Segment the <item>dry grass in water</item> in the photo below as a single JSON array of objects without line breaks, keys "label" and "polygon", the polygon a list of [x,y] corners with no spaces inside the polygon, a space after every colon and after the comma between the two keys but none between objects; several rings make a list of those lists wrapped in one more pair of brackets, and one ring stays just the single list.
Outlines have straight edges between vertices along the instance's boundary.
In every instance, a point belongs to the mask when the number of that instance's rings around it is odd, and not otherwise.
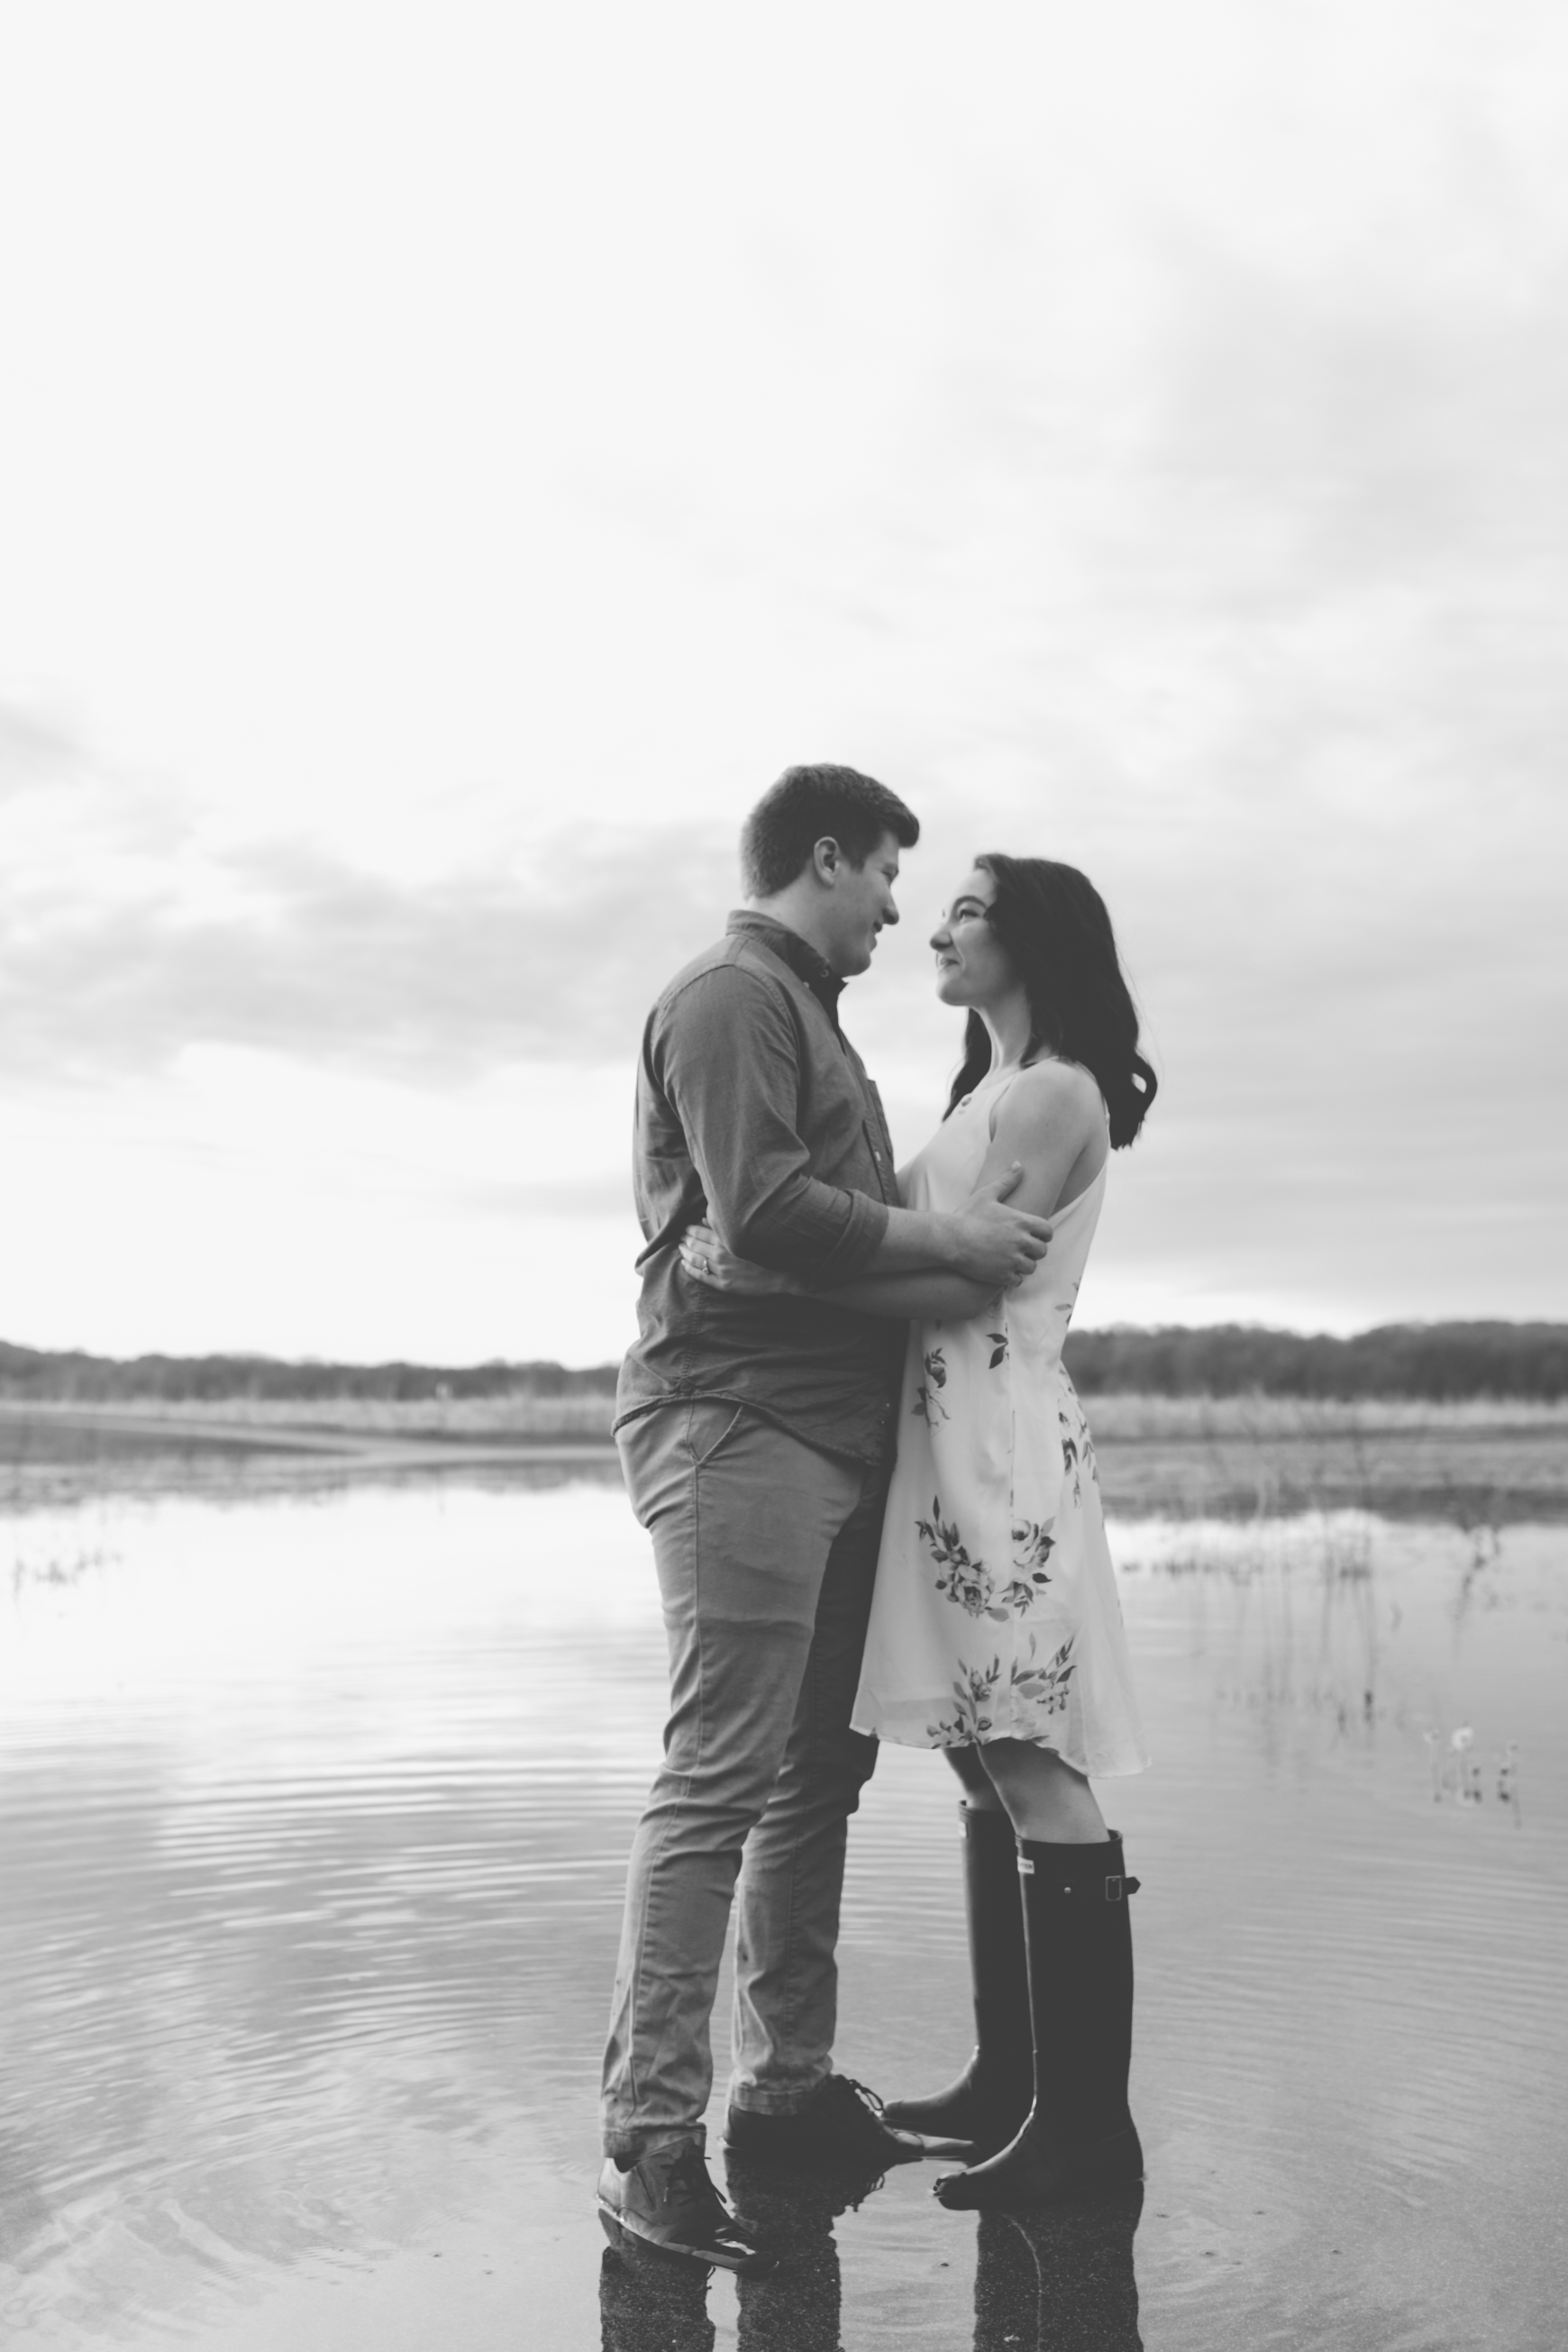
[{"label": "dry grass in water", "polygon": [[1301,1439],[1426,1433],[1482,1435],[1504,1432],[1568,1437],[1568,1400],[1551,1402],[1485,1398],[1447,1402],[1398,1399],[1322,1400],[1255,1394],[1222,1397],[1108,1393],[1086,1395],[1082,1400],[1096,1441],[1166,1441],[1216,1439]]},{"label": "dry grass in water", "polygon": [[256,1431],[342,1433],[353,1435],[491,1441],[598,1438],[609,1443],[614,1401],[604,1392],[552,1397],[521,1395],[468,1399],[392,1401],[353,1398],[280,1399],[128,1400],[100,1406],[47,1402],[13,1407],[44,1418],[55,1414],[144,1422],[153,1429],[160,1423],[205,1424],[216,1431],[238,1427]]},{"label": "dry grass in water", "polygon": [[[1506,1434],[1568,1443],[1568,1402],[1482,1399],[1448,1402],[1393,1399],[1335,1401],[1253,1395],[1223,1397],[1107,1393],[1083,1399],[1096,1444],[1248,1443],[1265,1449],[1269,1444],[1445,1434],[1471,1440]],[[548,1397],[524,1393],[482,1398],[385,1401],[349,1397],[302,1399],[128,1400],[99,1407],[56,1402],[11,1407],[40,1415],[97,1413],[155,1423],[165,1421],[264,1430],[340,1431],[353,1434],[479,1440],[609,1439],[615,1402],[607,1392]]]}]

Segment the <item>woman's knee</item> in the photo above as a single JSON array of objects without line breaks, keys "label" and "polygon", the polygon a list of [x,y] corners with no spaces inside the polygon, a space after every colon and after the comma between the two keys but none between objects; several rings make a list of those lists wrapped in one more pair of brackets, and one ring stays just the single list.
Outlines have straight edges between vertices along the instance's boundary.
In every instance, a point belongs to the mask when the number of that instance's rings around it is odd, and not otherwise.
[{"label": "woman's knee", "polygon": [[983,1810],[999,1809],[1000,1801],[996,1789],[977,1748],[971,1746],[947,1748],[942,1751],[950,1767],[959,1778],[970,1803]]},{"label": "woman's knee", "polygon": [[1076,1787],[1088,1787],[1087,1781],[1051,1749],[1018,1740],[1004,1740],[990,1744],[985,1750],[985,1766],[992,1780],[1005,1798],[1046,1793],[1066,1795]]},{"label": "woman's knee", "polygon": [[987,1748],[986,1762],[1010,1818],[1021,1836],[1075,1843],[1097,1840],[1107,1833],[1089,1780],[1052,1751],[1028,1743],[1009,1741]]}]

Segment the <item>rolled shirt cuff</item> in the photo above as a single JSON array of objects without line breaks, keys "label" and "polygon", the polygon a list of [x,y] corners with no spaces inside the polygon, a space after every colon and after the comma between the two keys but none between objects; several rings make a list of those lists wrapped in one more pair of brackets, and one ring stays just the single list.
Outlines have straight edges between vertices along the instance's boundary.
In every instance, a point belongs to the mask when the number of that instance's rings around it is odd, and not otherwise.
[{"label": "rolled shirt cuff", "polygon": [[813,1292],[828,1289],[850,1281],[864,1272],[878,1250],[888,1229],[889,1209],[887,1204],[859,1192],[846,1193],[849,1212],[827,1255],[808,1270],[802,1269],[802,1277]]}]

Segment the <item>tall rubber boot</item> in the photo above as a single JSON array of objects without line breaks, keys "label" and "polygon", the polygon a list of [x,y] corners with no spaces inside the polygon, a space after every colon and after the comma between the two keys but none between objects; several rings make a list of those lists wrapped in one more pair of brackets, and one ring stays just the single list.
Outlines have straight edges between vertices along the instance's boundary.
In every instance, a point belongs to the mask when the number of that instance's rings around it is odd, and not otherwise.
[{"label": "tall rubber boot", "polygon": [[1142,2150],[1126,2102],[1131,2033],[1133,1972],[1128,1900],[1139,1883],[1126,1877],[1121,1837],[1113,1832],[1106,1842],[1086,1845],[1018,1842],[1034,2037],[1035,2098],[1027,2119],[1013,2142],[998,2155],[963,2172],[939,2176],[934,2192],[952,2208],[1036,2207],[1121,2191],[1142,2178]]},{"label": "tall rubber boot", "polygon": [[947,2089],[926,2097],[888,2102],[883,2112],[887,2124],[945,2145],[934,2150],[977,2162],[1008,2146],[1029,2112],[1033,2088],[1033,2039],[1016,1842],[1006,1813],[961,1805],[964,1885],[977,2043],[967,2068]]}]

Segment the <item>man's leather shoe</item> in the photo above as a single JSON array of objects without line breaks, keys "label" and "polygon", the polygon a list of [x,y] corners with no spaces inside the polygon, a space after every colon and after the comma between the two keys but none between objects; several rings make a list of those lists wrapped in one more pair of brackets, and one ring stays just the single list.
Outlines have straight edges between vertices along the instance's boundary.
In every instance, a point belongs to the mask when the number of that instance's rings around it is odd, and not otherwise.
[{"label": "man's leather shoe", "polygon": [[710,2178],[700,2145],[690,2141],[647,2152],[624,2171],[614,2158],[606,2158],[597,2185],[601,2221],[612,2246],[618,2246],[622,2232],[668,2252],[746,2275],[760,2275],[773,2268],[776,2257],[761,2248],[733,2216]]},{"label": "man's leather shoe", "polygon": [[731,2105],[725,2125],[725,2147],[755,2163],[794,2167],[816,2165],[857,2167],[884,2171],[898,2164],[919,2160],[930,2151],[916,2135],[894,2129],[883,2121],[880,2101],[862,2085],[845,2076],[832,2074],[816,2087],[801,2108],[790,2114],[771,2114]]}]

